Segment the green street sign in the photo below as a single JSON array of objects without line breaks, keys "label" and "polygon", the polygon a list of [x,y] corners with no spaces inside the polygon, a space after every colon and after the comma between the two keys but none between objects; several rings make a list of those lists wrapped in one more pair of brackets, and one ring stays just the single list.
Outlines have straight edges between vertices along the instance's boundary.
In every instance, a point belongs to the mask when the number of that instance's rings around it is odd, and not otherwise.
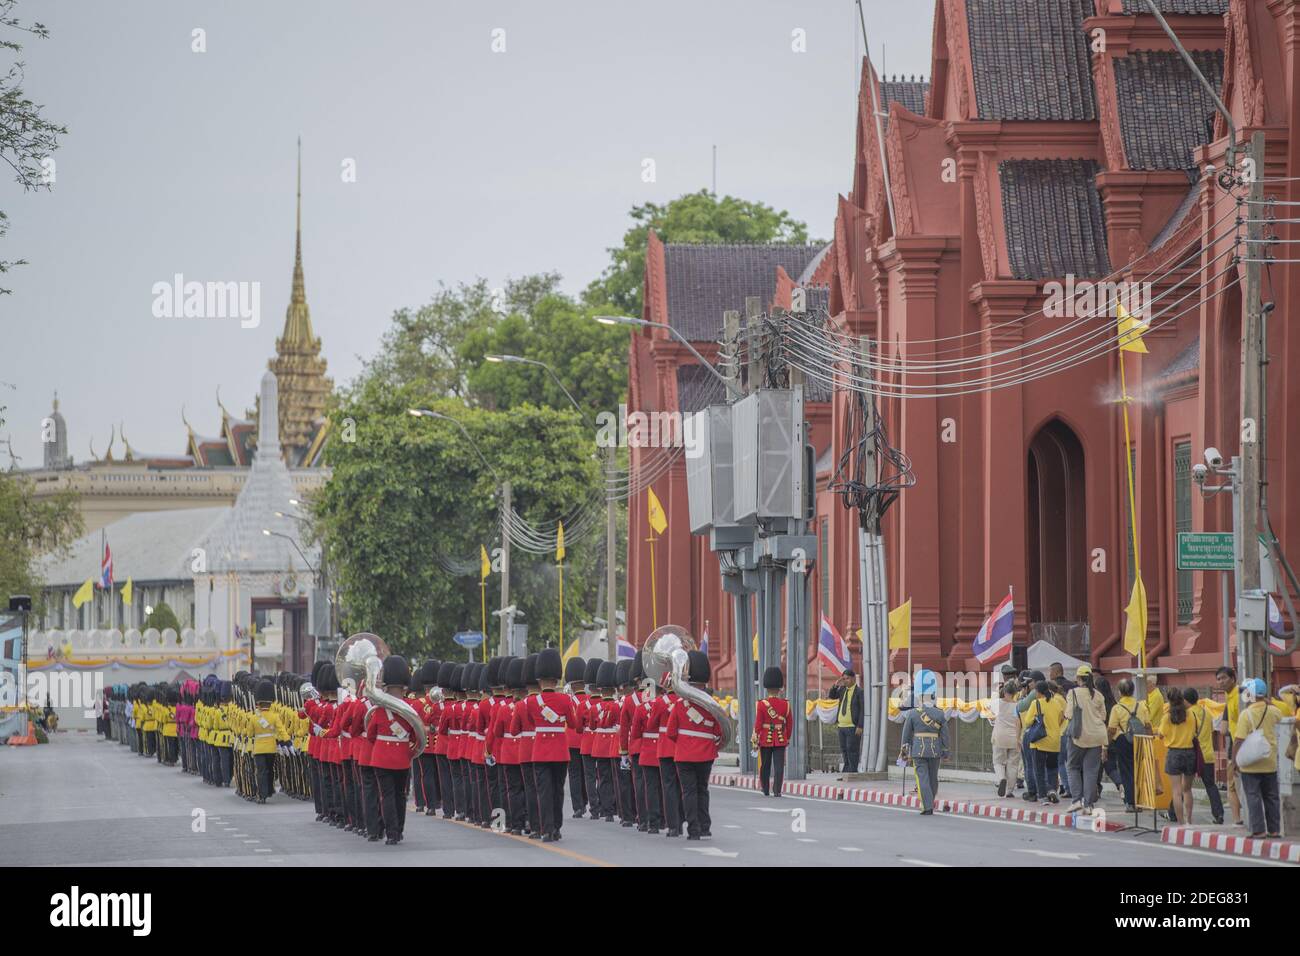
[{"label": "green street sign", "polygon": [[1229,571],[1234,569],[1233,536],[1230,532],[1178,532],[1177,537],[1177,570],[1216,570]]}]

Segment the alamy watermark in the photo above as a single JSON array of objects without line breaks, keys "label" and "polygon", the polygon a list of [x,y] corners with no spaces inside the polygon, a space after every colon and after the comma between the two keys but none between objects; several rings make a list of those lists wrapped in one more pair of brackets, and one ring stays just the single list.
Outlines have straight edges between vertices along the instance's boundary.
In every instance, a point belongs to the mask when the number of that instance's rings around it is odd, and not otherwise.
[{"label": "alamy watermark", "polygon": [[242,328],[256,328],[260,323],[260,281],[186,281],[182,273],[176,273],[170,282],[163,281],[155,282],[151,289],[153,296],[152,315],[159,318],[239,319]]},{"label": "alamy watermark", "polygon": [[702,453],[702,437],[694,415],[684,415],[679,411],[636,411],[629,413],[625,404],[620,404],[617,412],[601,411],[596,418],[596,445],[603,448],[625,447],[632,448],[684,448],[688,458],[694,459]]},{"label": "alamy watermark", "polygon": [[52,671],[33,671],[28,673],[22,702],[20,698],[17,676],[11,671],[0,672],[0,708],[12,709],[24,703],[37,708],[43,707],[47,702],[53,707],[70,709],[81,708],[85,719],[96,717],[93,709],[95,701],[103,698],[104,686],[104,675],[102,671],[78,671],[56,670]]},{"label": "alamy watermark", "polygon": [[1046,297],[1042,313],[1048,318],[1070,318],[1094,316],[1115,317],[1117,306],[1122,306],[1129,315],[1149,318],[1152,314],[1152,282],[1095,282],[1088,280],[1078,280],[1072,275],[1067,275],[1063,283],[1055,280],[1045,283],[1044,290]]}]

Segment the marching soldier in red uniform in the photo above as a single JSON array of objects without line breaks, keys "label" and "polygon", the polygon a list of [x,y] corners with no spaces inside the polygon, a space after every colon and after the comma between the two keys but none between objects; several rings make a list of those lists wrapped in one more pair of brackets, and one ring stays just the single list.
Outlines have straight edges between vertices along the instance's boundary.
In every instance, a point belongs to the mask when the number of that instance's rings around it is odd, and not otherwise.
[{"label": "marching soldier in red uniform", "polygon": [[451,737],[449,727],[451,708],[454,703],[454,695],[451,688],[455,666],[452,662],[443,662],[438,669],[437,685],[442,690],[443,700],[436,705],[437,716],[436,725],[436,741],[434,747],[444,820],[453,817],[456,812],[451,766],[448,756]]},{"label": "marching soldier in red uniform", "polygon": [[362,682],[357,699],[352,702],[351,719],[351,745],[355,763],[356,787],[360,809],[361,824],[354,830],[372,842],[382,839],[383,833],[378,776],[372,761],[373,745],[367,736],[365,722],[374,705],[360,693],[365,689]]},{"label": "marching soldier in red uniform", "polygon": [[668,722],[680,699],[676,693],[666,689],[662,695],[662,707],[659,712],[657,751],[660,780],[663,798],[663,810],[666,827],[665,837],[674,838],[682,836],[683,806],[679,778],[675,762],[675,743],[667,734]]},{"label": "marching soldier in red uniform", "polygon": [[520,759],[519,735],[514,731],[517,710],[524,695],[524,685],[522,676],[524,660],[520,658],[508,657],[502,667],[504,686],[511,696],[505,697],[495,711],[493,738],[496,743],[499,763],[503,779],[503,786],[506,814],[506,831],[514,836],[522,835],[525,822],[525,794]]},{"label": "marching soldier in red uniform", "polygon": [[622,660],[617,663],[617,674],[616,678],[621,695],[618,701],[618,728],[617,741],[618,765],[617,787],[621,827],[633,827],[637,820],[637,788],[634,782],[633,760],[629,752],[629,739],[631,724],[638,700],[632,675],[634,660]]},{"label": "marching soldier in red uniform", "polygon": [[[585,772],[582,756],[582,736],[580,730],[570,730],[567,735],[570,758],[568,774],[570,800],[575,820],[582,817],[591,799],[587,792]],[[575,656],[568,660],[565,666],[564,679],[573,701],[576,713],[583,714],[588,696],[585,680],[586,663],[583,658]]]},{"label": "marching soldier in red uniform", "polygon": [[658,730],[661,714],[665,706],[662,687],[656,687],[654,692],[644,697],[636,709],[629,735],[629,752],[635,747],[638,753],[638,764],[641,768],[643,801],[639,830],[657,835],[662,824],[661,809],[662,792],[658,756]]},{"label": "marching soldier in red uniform", "polygon": [[597,764],[598,790],[598,810],[596,814],[607,822],[614,822],[616,802],[615,792],[618,757],[618,720],[620,709],[614,699],[615,687],[617,680],[617,664],[608,660],[600,663],[596,680],[598,693],[592,713],[595,733],[592,752]]},{"label": "marching soldier in red uniform", "polygon": [[564,784],[569,760],[566,732],[569,727],[576,727],[577,721],[570,696],[556,690],[563,673],[560,651],[549,647],[538,654],[535,670],[540,692],[525,699],[525,709],[536,734],[533,745],[533,759],[537,780],[543,843],[559,841],[563,815]]},{"label": "marching soldier in red uniform", "polygon": [[757,702],[751,745],[760,748],[760,780],[763,795],[780,797],[782,793],[786,758],[786,749],[790,741],[792,729],[790,703],[782,697],[784,681],[781,669],[775,666],[766,668],[762,685],[769,692],[765,698]]},{"label": "marching soldier in red uniform", "polygon": [[575,713],[580,739],[580,750],[583,758],[584,776],[584,788],[592,820],[600,818],[598,764],[593,752],[596,736],[596,722],[592,719],[599,700],[596,688],[601,660],[594,658],[587,661],[584,670],[584,681],[587,692],[583,701]]},{"label": "marching soldier in red uniform", "polygon": [[[412,743],[415,738],[415,730],[404,719],[386,708],[377,708],[366,736],[373,746],[370,759],[377,776],[387,845],[395,845],[401,841],[403,834],[412,756]],[[403,657],[392,655],[383,661],[382,680],[385,692],[401,698],[410,679],[409,667]]]},{"label": "marching soldier in red uniform", "polygon": [[463,723],[466,766],[468,774],[470,822],[485,828],[488,815],[486,778],[484,772],[484,754],[482,748],[484,739],[479,721],[484,694],[484,664],[480,662],[467,665],[466,688],[468,694]]},{"label": "marching soldier in red uniform", "polygon": [[521,678],[525,687],[525,695],[517,705],[512,720],[512,730],[518,741],[521,772],[525,794],[525,817],[529,839],[542,839],[543,828],[541,821],[537,777],[533,754],[536,732],[527,704],[528,697],[541,691],[535,674],[538,654],[530,654],[524,661],[521,671]]},{"label": "marching soldier in red uniform", "polygon": [[[670,714],[666,730],[667,736],[674,746],[674,763],[679,776],[683,806],[688,826],[687,840],[696,840],[711,836],[710,827],[708,781],[723,735],[722,727],[712,713],[685,699],[679,699]],[[689,654],[689,681],[693,687],[704,690],[710,677],[710,667],[706,654],[693,649]]]},{"label": "marching soldier in red uniform", "polygon": [[440,733],[446,733],[449,742],[447,754],[453,790],[454,819],[465,820],[468,813],[467,794],[463,758],[463,732],[462,725],[465,697],[463,689],[466,665],[457,663],[453,668],[450,684],[453,699],[445,711],[445,728],[440,724]]},{"label": "marching soldier in red uniform", "polygon": [[417,799],[417,811],[423,806],[426,815],[433,816],[442,801],[441,787],[438,769],[436,744],[438,716],[438,706],[433,699],[441,663],[435,660],[429,660],[421,668],[416,678],[425,691],[413,705],[425,725],[427,745],[425,752],[418,758],[416,766],[419,774],[420,786],[416,793],[424,799]]},{"label": "marching soldier in red uniform", "polygon": [[506,829],[506,794],[504,767],[501,760],[501,744],[504,740],[504,734],[498,731],[498,712],[505,709],[509,701],[505,694],[505,681],[511,656],[493,657],[488,665],[486,680],[492,695],[487,704],[486,716],[483,721],[485,740],[485,762],[488,779],[490,799],[489,821],[494,826],[500,810],[500,829]]}]

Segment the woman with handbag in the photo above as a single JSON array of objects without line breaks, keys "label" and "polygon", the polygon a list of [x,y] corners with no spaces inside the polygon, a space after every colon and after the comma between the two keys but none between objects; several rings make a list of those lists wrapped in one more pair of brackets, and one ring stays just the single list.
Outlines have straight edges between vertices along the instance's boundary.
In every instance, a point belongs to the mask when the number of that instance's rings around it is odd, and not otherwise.
[{"label": "woman with handbag", "polygon": [[1276,730],[1282,712],[1268,700],[1267,684],[1261,678],[1243,680],[1240,691],[1241,712],[1234,733],[1236,762],[1246,797],[1251,838],[1280,837],[1280,798],[1277,779],[1277,749]]},{"label": "woman with handbag", "polygon": [[1034,778],[1033,791],[1044,805],[1059,803],[1056,786],[1062,725],[1063,703],[1059,694],[1053,694],[1049,683],[1043,679],[1035,686],[1036,696],[1022,716],[1026,724],[1023,739],[1031,752],[1032,770]]},{"label": "woman with handbag", "polygon": [[1070,743],[1067,762],[1070,789],[1073,799],[1067,812],[1082,811],[1090,815],[1099,797],[1101,764],[1104,759],[1107,740],[1107,715],[1104,697],[1095,686],[1091,667],[1083,663],[1076,671],[1077,685],[1068,690],[1063,717],[1068,727]]},{"label": "woman with handbag", "polygon": [[1170,778],[1173,792],[1171,808],[1176,814],[1178,821],[1185,825],[1191,825],[1194,803],[1193,782],[1197,772],[1197,757],[1199,746],[1196,737],[1197,728],[1180,688],[1174,687],[1169,690],[1164,714],[1157,733],[1165,741],[1168,748],[1165,769]]}]

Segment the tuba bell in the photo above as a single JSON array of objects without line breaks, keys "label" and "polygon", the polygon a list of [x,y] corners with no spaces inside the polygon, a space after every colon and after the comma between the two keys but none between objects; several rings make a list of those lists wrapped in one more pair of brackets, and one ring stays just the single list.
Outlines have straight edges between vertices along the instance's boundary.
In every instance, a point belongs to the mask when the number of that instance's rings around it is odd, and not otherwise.
[{"label": "tuba bell", "polygon": [[657,684],[667,686],[680,697],[693,703],[710,713],[718,722],[724,736],[719,745],[720,750],[728,749],[734,740],[734,724],[728,713],[706,692],[691,685],[685,678],[689,663],[688,651],[698,649],[693,638],[685,628],[670,624],[661,627],[652,632],[641,649],[642,667],[647,678]]},{"label": "tuba bell", "polygon": [[[407,702],[385,692],[379,685],[383,661],[392,653],[387,644],[375,634],[362,632],[351,636],[339,646],[335,661],[335,668],[341,686],[347,687],[354,693],[361,687],[361,696],[369,700],[377,707],[386,709],[403,717],[412,728],[414,735],[412,757],[418,757],[427,747],[426,729],[421,718]],[[365,717],[368,728],[373,711]]]}]

